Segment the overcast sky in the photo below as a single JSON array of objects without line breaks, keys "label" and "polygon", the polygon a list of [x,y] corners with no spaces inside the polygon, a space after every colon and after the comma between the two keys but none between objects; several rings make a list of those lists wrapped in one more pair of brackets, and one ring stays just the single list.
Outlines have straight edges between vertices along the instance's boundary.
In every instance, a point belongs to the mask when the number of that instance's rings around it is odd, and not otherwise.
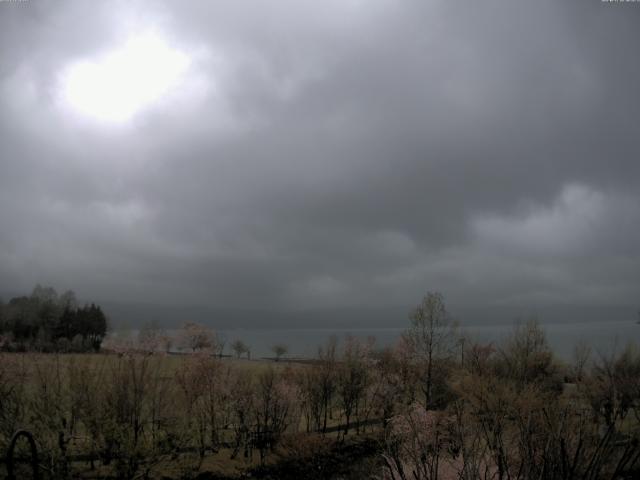
[{"label": "overcast sky", "polygon": [[414,305],[426,290],[439,290],[454,305],[637,305],[640,295],[640,4],[614,4],[593,0],[479,1],[314,0],[93,2],[32,0],[0,3],[0,292],[28,292],[37,282],[76,291],[80,297],[125,302],[288,309],[324,307]]}]

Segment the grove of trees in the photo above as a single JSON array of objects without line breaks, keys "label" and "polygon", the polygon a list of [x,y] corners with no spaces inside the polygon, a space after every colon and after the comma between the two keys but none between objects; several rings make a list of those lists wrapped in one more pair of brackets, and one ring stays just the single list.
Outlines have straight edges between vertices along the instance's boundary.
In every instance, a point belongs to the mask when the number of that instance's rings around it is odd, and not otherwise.
[{"label": "grove of trees", "polygon": [[71,290],[59,295],[53,288],[37,285],[29,296],[12,297],[6,304],[0,302],[0,350],[11,351],[24,351],[31,350],[43,352],[98,351],[107,331],[107,319],[100,306],[94,304],[79,306],[75,295]]}]

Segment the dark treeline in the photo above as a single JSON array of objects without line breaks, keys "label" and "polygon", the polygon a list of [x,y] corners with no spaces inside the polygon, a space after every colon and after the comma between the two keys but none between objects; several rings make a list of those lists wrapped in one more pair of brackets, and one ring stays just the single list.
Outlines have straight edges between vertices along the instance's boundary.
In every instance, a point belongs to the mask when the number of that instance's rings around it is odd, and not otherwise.
[{"label": "dark treeline", "polygon": [[44,352],[73,352],[98,351],[107,330],[107,319],[100,306],[92,304],[80,306],[73,291],[67,291],[60,295],[51,287],[43,287],[37,284],[30,296],[22,296],[11,298],[6,304],[0,301],[0,349],[7,351],[23,351],[34,350]]}]

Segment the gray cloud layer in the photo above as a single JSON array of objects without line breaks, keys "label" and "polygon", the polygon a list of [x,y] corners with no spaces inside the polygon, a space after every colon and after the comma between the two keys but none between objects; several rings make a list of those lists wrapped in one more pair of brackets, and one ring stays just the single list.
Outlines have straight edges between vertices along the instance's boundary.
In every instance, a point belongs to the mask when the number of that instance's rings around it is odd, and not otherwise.
[{"label": "gray cloud layer", "polygon": [[[31,2],[0,4],[0,291],[19,291],[39,282],[77,289],[79,296],[113,300],[269,308],[411,305],[428,289],[441,290],[454,305],[636,304],[640,291],[640,93],[640,6],[589,1],[473,2],[424,1],[228,2]],[[127,125],[106,125],[71,114],[59,105],[59,75],[70,61],[103,55],[130,34],[151,28],[161,32],[169,45],[192,56],[188,77],[172,97],[140,112]]]}]

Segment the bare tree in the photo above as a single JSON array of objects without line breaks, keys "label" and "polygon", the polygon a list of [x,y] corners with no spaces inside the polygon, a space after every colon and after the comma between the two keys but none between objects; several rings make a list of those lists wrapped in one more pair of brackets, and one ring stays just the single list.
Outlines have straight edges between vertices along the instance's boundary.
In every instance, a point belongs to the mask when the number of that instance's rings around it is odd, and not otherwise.
[{"label": "bare tree", "polygon": [[273,352],[275,356],[275,360],[279,362],[280,358],[288,352],[288,347],[284,344],[276,344],[271,347],[271,351]]},{"label": "bare tree", "polygon": [[244,354],[250,355],[249,354],[250,350],[248,346],[241,340],[237,339],[231,345],[231,347],[235,354],[238,359]]},{"label": "bare tree", "polygon": [[322,400],[323,420],[323,425],[322,430],[324,434],[327,429],[328,418],[332,418],[332,403],[337,387],[336,355],[337,345],[337,337],[331,335],[325,347],[320,347],[318,351],[319,363],[318,382],[319,380]]},{"label": "bare tree", "polygon": [[306,428],[307,432],[313,431],[320,431],[322,423],[323,405],[323,401],[321,377],[321,368],[318,364],[313,364],[307,368],[299,369],[296,373],[295,378],[300,394],[300,406],[306,421]]},{"label": "bare tree", "polygon": [[423,390],[425,397],[425,407],[428,409],[433,407],[434,364],[437,359],[450,356],[453,343],[455,339],[455,331],[446,308],[443,296],[437,292],[428,292],[410,316],[411,325],[406,334],[407,341],[424,368],[423,379]]},{"label": "bare tree", "polygon": [[225,422],[226,414],[224,403],[228,401],[228,388],[231,372],[229,368],[225,368],[220,360],[209,355],[196,354],[194,355],[186,356],[182,365],[176,373],[176,382],[181,390],[187,410],[187,428],[192,422],[197,433],[198,447],[200,457],[204,457],[207,447],[216,452],[219,441],[219,433]]},{"label": "bare tree", "polygon": [[226,344],[226,340],[227,341],[225,336],[218,333],[216,336],[216,343],[214,348],[215,352],[216,357],[222,358]]},{"label": "bare tree", "polygon": [[573,380],[577,381],[581,380],[585,372],[587,364],[591,356],[591,350],[590,346],[583,341],[581,341],[575,345],[573,352],[573,363],[572,368]]},{"label": "bare tree", "polygon": [[207,327],[196,323],[189,322],[184,324],[181,333],[181,343],[183,347],[191,349],[194,352],[204,350],[214,349],[216,342],[215,333]]},{"label": "bare tree", "polygon": [[279,374],[271,367],[259,374],[257,379],[256,400],[254,405],[256,422],[254,434],[256,446],[260,452],[261,464],[264,460],[267,452],[275,446],[286,429],[291,425],[296,425],[295,418],[299,424],[299,417],[296,418],[295,411],[299,394],[294,382],[290,381],[288,373]]},{"label": "bare tree", "polygon": [[137,341],[138,347],[145,351],[153,352],[162,348],[162,342],[165,335],[164,331],[160,327],[156,320],[144,324],[139,331],[137,337]]},{"label": "bare tree", "polygon": [[354,415],[358,417],[361,405],[369,380],[369,369],[366,361],[369,352],[366,345],[352,337],[348,337],[345,344],[342,361],[338,370],[337,385],[340,398],[341,404],[345,418],[345,424],[344,435],[348,434],[352,419]]},{"label": "bare tree", "polygon": [[385,480],[437,480],[440,474],[442,457],[446,455],[451,442],[448,433],[450,429],[449,420],[442,412],[426,411],[419,405],[414,405],[405,413],[392,418],[385,435],[385,452],[383,456],[385,467]]},{"label": "bare tree", "polygon": [[544,382],[550,387],[559,388],[559,379],[556,374],[557,370],[553,360],[553,353],[546,339],[545,332],[535,319],[531,319],[524,324],[516,326],[504,345],[499,351],[502,362],[498,365],[503,370],[501,374],[515,381],[521,387],[532,382]]},{"label": "bare tree", "polygon": [[244,447],[244,458],[249,457],[251,448],[250,437],[252,427],[255,422],[255,410],[254,405],[256,401],[253,389],[252,375],[247,371],[236,371],[234,376],[230,380],[229,388],[230,392],[229,398],[231,418],[231,424],[234,434],[234,447],[230,458],[233,459],[237,456],[241,448]]}]

